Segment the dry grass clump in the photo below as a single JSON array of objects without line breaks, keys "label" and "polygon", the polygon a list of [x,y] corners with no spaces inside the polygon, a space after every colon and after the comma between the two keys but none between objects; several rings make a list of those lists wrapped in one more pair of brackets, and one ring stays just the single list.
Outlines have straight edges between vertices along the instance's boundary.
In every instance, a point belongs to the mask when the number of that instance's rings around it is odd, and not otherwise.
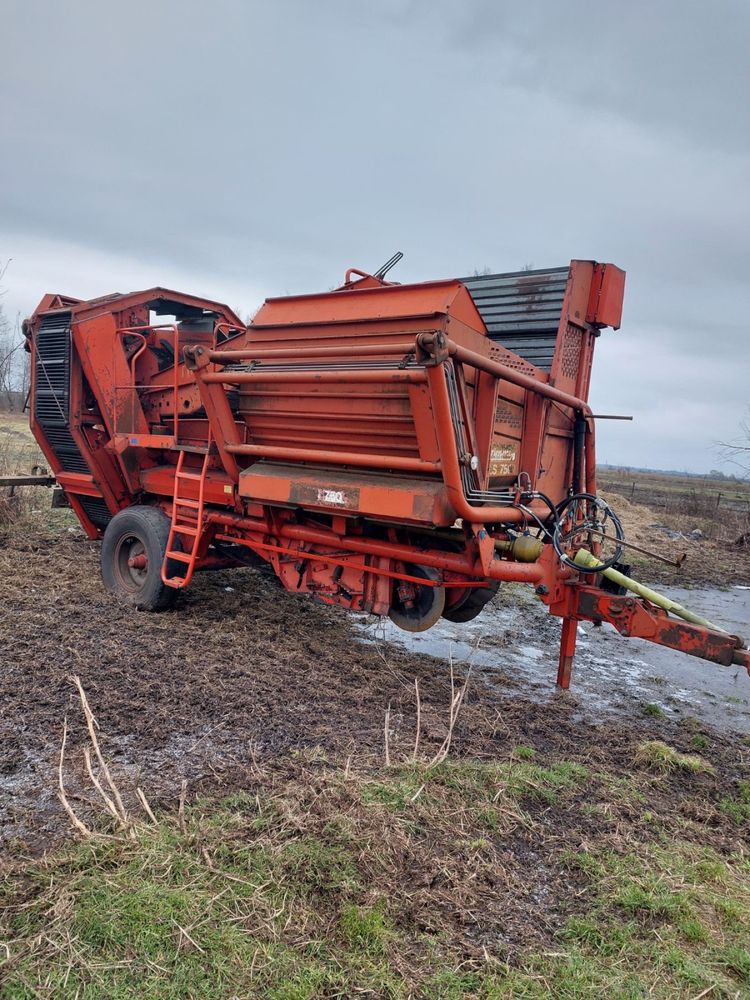
[{"label": "dry grass clump", "polygon": [[636,749],[635,760],[637,764],[662,773],[668,773],[680,770],[690,772],[695,774],[700,773],[712,774],[716,772],[711,764],[700,756],[680,753],[661,740],[643,741]]}]

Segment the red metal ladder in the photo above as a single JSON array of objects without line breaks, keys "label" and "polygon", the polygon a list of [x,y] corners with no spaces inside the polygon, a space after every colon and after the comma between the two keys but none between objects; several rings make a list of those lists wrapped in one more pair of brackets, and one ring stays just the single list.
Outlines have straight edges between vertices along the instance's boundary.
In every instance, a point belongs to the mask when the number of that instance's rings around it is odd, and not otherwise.
[{"label": "red metal ladder", "polygon": [[[206,476],[210,459],[209,448],[204,455],[200,472],[184,470],[186,452],[181,450],[178,458],[175,475],[174,492],[171,523],[161,574],[161,578],[165,585],[178,589],[188,585],[194,572],[203,531],[204,493]],[[170,560],[185,565],[184,576],[170,575]],[[184,494],[185,484],[197,482],[197,500]],[[175,547],[179,539],[183,547],[179,549]]]}]

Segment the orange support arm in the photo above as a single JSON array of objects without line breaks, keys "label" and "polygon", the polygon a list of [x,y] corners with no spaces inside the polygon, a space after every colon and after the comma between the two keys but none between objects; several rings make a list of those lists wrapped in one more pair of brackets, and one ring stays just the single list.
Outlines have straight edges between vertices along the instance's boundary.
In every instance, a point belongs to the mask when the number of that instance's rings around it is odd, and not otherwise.
[{"label": "orange support arm", "polygon": [[735,636],[679,620],[633,596],[616,596],[594,587],[575,585],[568,590],[567,599],[550,607],[551,612],[568,618],[598,622],[608,621],[624,636],[641,638],[725,666],[734,664],[745,667],[750,675],[750,650],[743,648],[741,641]]}]

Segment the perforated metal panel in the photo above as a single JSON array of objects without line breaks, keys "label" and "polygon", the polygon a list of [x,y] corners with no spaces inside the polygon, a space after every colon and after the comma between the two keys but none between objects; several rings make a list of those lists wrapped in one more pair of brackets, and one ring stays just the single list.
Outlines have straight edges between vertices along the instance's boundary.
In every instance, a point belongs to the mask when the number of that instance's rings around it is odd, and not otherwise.
[{"label": "perforated metal panel", "polygon": [[570,267],[464,277],[460,279],[470,293],[492,339],[542,370],[550,371]]}]

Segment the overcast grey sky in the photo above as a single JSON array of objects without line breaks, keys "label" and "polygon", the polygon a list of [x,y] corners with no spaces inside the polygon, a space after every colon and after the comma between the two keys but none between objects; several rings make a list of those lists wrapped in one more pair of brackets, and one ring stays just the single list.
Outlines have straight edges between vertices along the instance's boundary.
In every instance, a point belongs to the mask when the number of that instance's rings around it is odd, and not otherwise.
[{"label": "overcast grey sky", "polygon": [[179,0],[59,0],[0,0],[0,260],[11,258],[3,301],[7,315],[29,314],[46,290],[84,297],[160,284],[220,299],[248,314],[268,295],[327,289],[339,282],[347,265],[373,269],[399,248],[407,255],[392,276],[403,281],[455,276],[486,267],[499,271],[559,265],[574,257],[613,261],[628,271],[623,328],[599,340],[591,400],[598,411],[634,413],[636,422],[601,424],[599,460],[698,471],[719,465],[714,441],[736,435],[747,409],[750,350],[750,4],[749,0],[589,2],[477,0],[307,0]]}]

